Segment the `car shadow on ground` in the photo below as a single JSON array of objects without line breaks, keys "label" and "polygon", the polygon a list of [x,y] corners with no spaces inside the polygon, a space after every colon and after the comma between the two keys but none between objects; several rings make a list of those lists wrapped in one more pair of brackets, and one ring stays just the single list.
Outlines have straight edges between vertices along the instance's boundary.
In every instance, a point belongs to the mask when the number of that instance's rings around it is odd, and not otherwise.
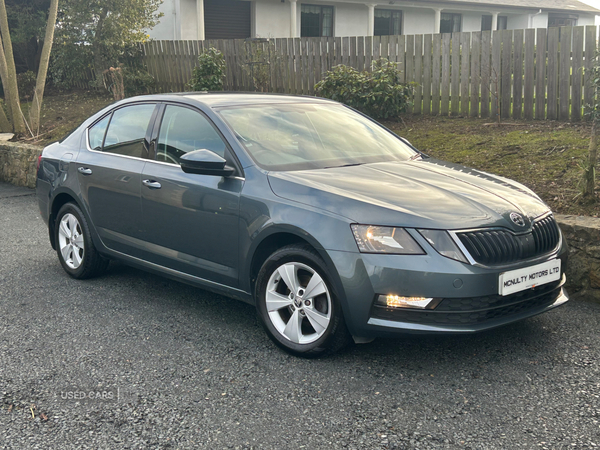
[{"label": "car shadow on ground", "polygon": [[[420,368],[435,366],[439,369],[454,367],[456,360],[475,365],[540,357],[540,350],[551,346],[553,342],[560,339],[560,334],[556,329],[555,311],[481,333],[465,335],[445,335],[441,336],[408,334],[392,338],[379,338],[370,343],[353,345],[338,353],[318,360],[317,364],[332,364],[337,365],[378,363],[389,367]],[[187,334],[192,340],[196,324],[202,325],[203,336],[211,334],[210,327],[214,327],[214,331],[220,338],[230,336],[233,344],[239,345],[242,336],[244,351],[261,353],[248,357],[287,359],[288,355],[271,344],[260,324],[253,306],[176,281],[118,263],[111,263],[108,273],[94,282],[112,286],[128,286],[134,292],[140,290],[140,299],[152,306],[155,315],[161,311],[187,318],[177,326],[187,327]],[[128,301],[132,309],[136,310],[137,295],[132,295]],[[174,337],[177,331],[172,328]]]}]

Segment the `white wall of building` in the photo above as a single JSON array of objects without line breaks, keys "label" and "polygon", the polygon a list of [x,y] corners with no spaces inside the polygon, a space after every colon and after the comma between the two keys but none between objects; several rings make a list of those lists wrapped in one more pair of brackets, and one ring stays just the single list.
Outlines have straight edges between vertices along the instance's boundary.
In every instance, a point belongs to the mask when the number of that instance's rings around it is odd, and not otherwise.
[{"label": "white wall of building", "polygon": [[198,39],[197,13],[196,6],[196,0],[180,0],[181,18],[181,39],[186,40],[193,40]]},{"label": "white wall of building", "polygon": [[413,34],[427,34],[434,33],[434,23],[435,13],[433,9],[413,8],[402,8],[403,14],[403,25],[402,34],[408,35]]},{"label": "white wall of building", "polygon": [[535,13],[531,15],[531,28],[547,28],[548,24],[548,13],[543,11],[540,15]]},{"label": "white wall of building", "polygon": [[462,12],[462,30],[460,31],[466,32],[481,31],[482,12]]},{"label": "white wall of building", "polygon": [[368,25],[367,21],[368,9],[366,5],[356,4],[333,3],[334,7],[334,36],[338,37],[351,36],[362,36],[367,35],[367,29]]},{"label": "white wall of building", "polygon": [[154,39],[161,40],[167,40],[180,39],[176,32],[177,26],[176,21],[177,23],[176,6],[176,0],[163,0],[162,4],[159,7],[158,11],[164,15],[159,19],[159,23],[151,30],[147,33]]},{"label": "white wall of building", "polygon": [[[255,37],[268,38],[277,37],[275,38],[290,37],[290,18],[291,10],[289,2],[282,3],[280,0],[264,0],[260,1],[255,1],[254,31]],[[300,9],[297,5],[298,11],[298,18]]]},{"label": "white wall of building", "polygon": [[591,15],[586,15],[580,14],[576,25],[580,26],[595,25],[595,16]]},{"label": "white wall of building", "polygon": [[[198,39],[196,0],[164,0],[158,10],[164,14],[157,26],[149,32],[150,37],[159,40]],[[291,33],[290,16],[291,6],[289,0],[253,0],[252,32],[255,37],[271,38],[290,37]],[[352,36],[366,36],[368,29],[368,8],[366,3],[333,1],[309,0],[304,1],[298,0],[296,4],[297,10],[297,30],[299,35],[301,30],[301,3],[330,5],[334,7],[334,37]],[[434,19],[436,14],[431,7],[402,6],[385,2],[376,8],[400,10],[403,12],[403,34],[429,34],[435,31]],[[507,29],[546,28],[548,23],[548,12],[537,13],[530,11],[519,14],[514,9],[504,13],[500,8],[499,14],[508,16]],[[462,14],[462,31],[472,32],[481,30],[482,15],[491,15],[492,11],[485,11],[482,7],[475,10],[461,10],[455,8],[444,11]],[[594,25],[595,16],[591,14],[579,14],[577,25]]]}]

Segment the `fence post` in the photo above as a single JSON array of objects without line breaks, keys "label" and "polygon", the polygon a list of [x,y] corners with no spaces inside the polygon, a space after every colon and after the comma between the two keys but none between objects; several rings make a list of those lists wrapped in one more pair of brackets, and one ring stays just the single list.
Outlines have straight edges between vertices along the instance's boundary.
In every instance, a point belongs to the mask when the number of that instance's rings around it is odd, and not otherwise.
[{"label": "fence post", "polygon": [[565,27],[561,29],[560,36],[560,47],[559,70],[559,120],[569,120],[571,81],[571,47],[572,27]]},{"label": "fence post", "polygon": [[473,32],[472,35],[471,60],[471,74],[470,87],[471,91],[470,108],[470,117],[479,117],[479,107],[480,85],[481,63],[480,54],[481,56],[481,32]]},{"label": "fence post", "polygon": [[581,121],[582,83],[582,79],[584,70],[583,61],[584,31],[584,27],[575,27],[573,30],[573,40],[572,44],[573,48],[572,67],[571,74],[572,80],[571,103],[571,121]]},{"label": "fence post", "polygon": [[546,86],[547,66],[546,46],[547,42],[547,34],[546,29],[537,29],[536,44],[536,65],[535,108],[535,118],[543,121],[546,117],[546,104],[547,90]]},{"label": "fence post", "polygon": [[534,116],[534,80],[535,58],[535,29],[527,29],[525,32],[525,61],[524,68],[525,72],[524,95],[524,118],[527,120],[532,120]]},{"label": "fence post", "polygon": [[584,82],[584,105],[586,114],[590,113],[590,108],[594,101],[593,70],[596,48],[596,34],[597,30],[596,26],[587,26],[586,29],[585,41]]},{"label": "fence post", "polygon": [[523,93],[523,56],[524,34],[524,30],[514,30],[514,47],[513,70],[513,108],[512,115],[513,119],[520,119],[522,115]]}]

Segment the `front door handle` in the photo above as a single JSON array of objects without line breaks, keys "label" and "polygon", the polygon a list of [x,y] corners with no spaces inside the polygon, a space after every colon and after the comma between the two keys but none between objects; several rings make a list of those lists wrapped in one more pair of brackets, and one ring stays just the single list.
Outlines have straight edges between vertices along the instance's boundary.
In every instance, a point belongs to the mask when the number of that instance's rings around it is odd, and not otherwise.
[{"label": "front door handle", "polygon": [[150,180],[143,180],[142,183],[147,187],[151,189],[159,189],[162,187],[160,183],[156,181]]},{"label": "front door handle", "polygon": [[92,170],[88,168],[84,167],[79,167],[78,170],[78,172],[84,175],[90,175],[92,174]]}]

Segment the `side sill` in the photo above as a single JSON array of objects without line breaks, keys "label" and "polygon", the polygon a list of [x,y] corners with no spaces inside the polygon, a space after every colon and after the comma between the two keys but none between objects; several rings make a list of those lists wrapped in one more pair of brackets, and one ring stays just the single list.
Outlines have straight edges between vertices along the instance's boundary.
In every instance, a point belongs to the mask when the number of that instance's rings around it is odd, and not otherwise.
[{"label": "side sill", "polygon": [[254,301],[252,295],[245,291],[215,282],[198,277],[150,262],[113,250],[109,250],[106,255],[132,266],[164,276],[197,287],[219,294],[227,296],[254,305]]}]

